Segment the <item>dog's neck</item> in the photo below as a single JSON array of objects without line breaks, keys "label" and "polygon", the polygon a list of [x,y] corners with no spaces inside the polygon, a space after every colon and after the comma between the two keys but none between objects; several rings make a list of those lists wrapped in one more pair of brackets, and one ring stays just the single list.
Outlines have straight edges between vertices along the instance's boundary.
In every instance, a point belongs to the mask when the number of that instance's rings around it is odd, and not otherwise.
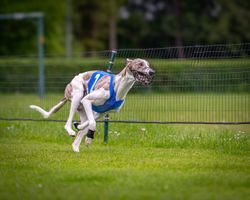
[{"label": "dog's neck", "polygon": [[115,76],[115,89],[114,87],[116,94],[116,99],[118,100],[125,99],[125,98],[127,94],[134,84],[135,83],[135,79],[127,67],[125,67],[120,73]]}]

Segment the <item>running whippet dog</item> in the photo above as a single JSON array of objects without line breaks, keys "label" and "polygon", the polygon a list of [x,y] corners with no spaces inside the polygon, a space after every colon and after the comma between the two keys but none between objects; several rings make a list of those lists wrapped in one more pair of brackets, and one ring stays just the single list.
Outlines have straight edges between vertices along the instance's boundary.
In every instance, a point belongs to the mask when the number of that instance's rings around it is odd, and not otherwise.
[{"label": "running whippet dog", "polygon": [[137,58],[133,60],[127,59],[126,67],[117,75],[110,74],[102,71],[89,71],[75,76],[71,82],[66,87],[64,97],[58,104],[51,108],[48,112],[40,107],[33,105],[30,106],[30,108],[40,112],[44,118],[50,117],[53,113],[57,112],[67,101],[71,101],[71,106],[69,116],[65,126],[66,130],[70,136],[75,136],[75,132],[72,128],[72,122],[75,111],[79,112],[81,124],[74,123],[79,132],[72,145],[74,151],[79,153],[79,146],[84,136],[86,135],[85,143],[88,147],[94,138],[94,133],[96,129],[96,120],[105,113],[112,111],[118,112],[123,104],[127,94],[136,81],[145,84],[149,84],[155,71],[149,67],[149,64],[146,60]]}]

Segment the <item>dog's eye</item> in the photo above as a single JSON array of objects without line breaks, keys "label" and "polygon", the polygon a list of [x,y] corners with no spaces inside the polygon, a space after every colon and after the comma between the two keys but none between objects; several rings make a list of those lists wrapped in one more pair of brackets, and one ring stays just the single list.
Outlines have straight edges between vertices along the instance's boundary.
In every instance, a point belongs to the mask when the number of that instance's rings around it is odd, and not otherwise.
[{"label": "dog's eye", "polygon": [[143,65],[142,61],[140,64],[139,62],[139,66],[142,67]]}]

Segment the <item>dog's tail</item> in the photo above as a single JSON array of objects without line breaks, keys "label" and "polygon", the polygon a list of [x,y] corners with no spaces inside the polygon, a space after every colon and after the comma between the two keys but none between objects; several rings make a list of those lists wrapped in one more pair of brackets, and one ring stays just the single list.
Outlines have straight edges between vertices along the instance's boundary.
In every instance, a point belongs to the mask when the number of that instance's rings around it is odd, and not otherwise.
[{"label": "dog's tail", "polygon": [[61,106],[62,108],[63,106],[67,101],[67,98],[63,98],[60,102],[51,108],[48,112],[40,107],[35,105],[30,105],[30,108],[37,111],[41,113],[44,118],[49,118],[52,114],[58,112],[56,111],[60,110]]}]

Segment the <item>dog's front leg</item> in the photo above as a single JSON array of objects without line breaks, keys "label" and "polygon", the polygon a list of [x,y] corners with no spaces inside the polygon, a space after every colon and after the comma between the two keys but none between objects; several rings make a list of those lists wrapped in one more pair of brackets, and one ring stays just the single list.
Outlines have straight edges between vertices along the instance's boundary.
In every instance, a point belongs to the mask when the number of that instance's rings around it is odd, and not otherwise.
[{"label": "dog's front leg", "polygon": [[[79,113],[81,121],[81,125],[77,125],[81,127],[79,128],[83,130],[80,130],[72,145],[73,151],[75,152],[79,152],[79,148],[82,140],[85,135],[87,134],[88,130],[88,123],[89,125],[86,114],[83,110],[79,111]],[[94,113],[95,120],[99,118],[101,115],[98,113]]]},{"label": "dog's front leg", "polygon": [[85,110],[88,120],[88,132],[85,139],[85,144],[86,146],[90,145],[92,141],[94,138],[94,134],[96,127],[96,123],[92,109],[92,104],[90,100],[86,99],[82,101],[83,107],[84,105]]},{"label": "dog's front leg", "polygon": [[96,123],[92,109],[92,101],[87,99],[85,99],[82,101],[83,107],[84,105],[85,110],[89,123],[89,129],[93,131],[95,131],[96,127]]},{"label": "dog's front leg", "polygon": [[110,94],[109,91],[105,90],[102,88],[101,88],[89,94],[85,97],[83,98],[81,102],[85,110],[87,118],[88,118],[88,128],[89,128],[85,141],[85,145],[87,145],[87,146],[91,143],[94,138],[94,133],[96,129],[96,123],[93,110],[92,109],[92,104],[96,104],[98,101],[98,103],[103,102],[103,103],[108,99]]}]

